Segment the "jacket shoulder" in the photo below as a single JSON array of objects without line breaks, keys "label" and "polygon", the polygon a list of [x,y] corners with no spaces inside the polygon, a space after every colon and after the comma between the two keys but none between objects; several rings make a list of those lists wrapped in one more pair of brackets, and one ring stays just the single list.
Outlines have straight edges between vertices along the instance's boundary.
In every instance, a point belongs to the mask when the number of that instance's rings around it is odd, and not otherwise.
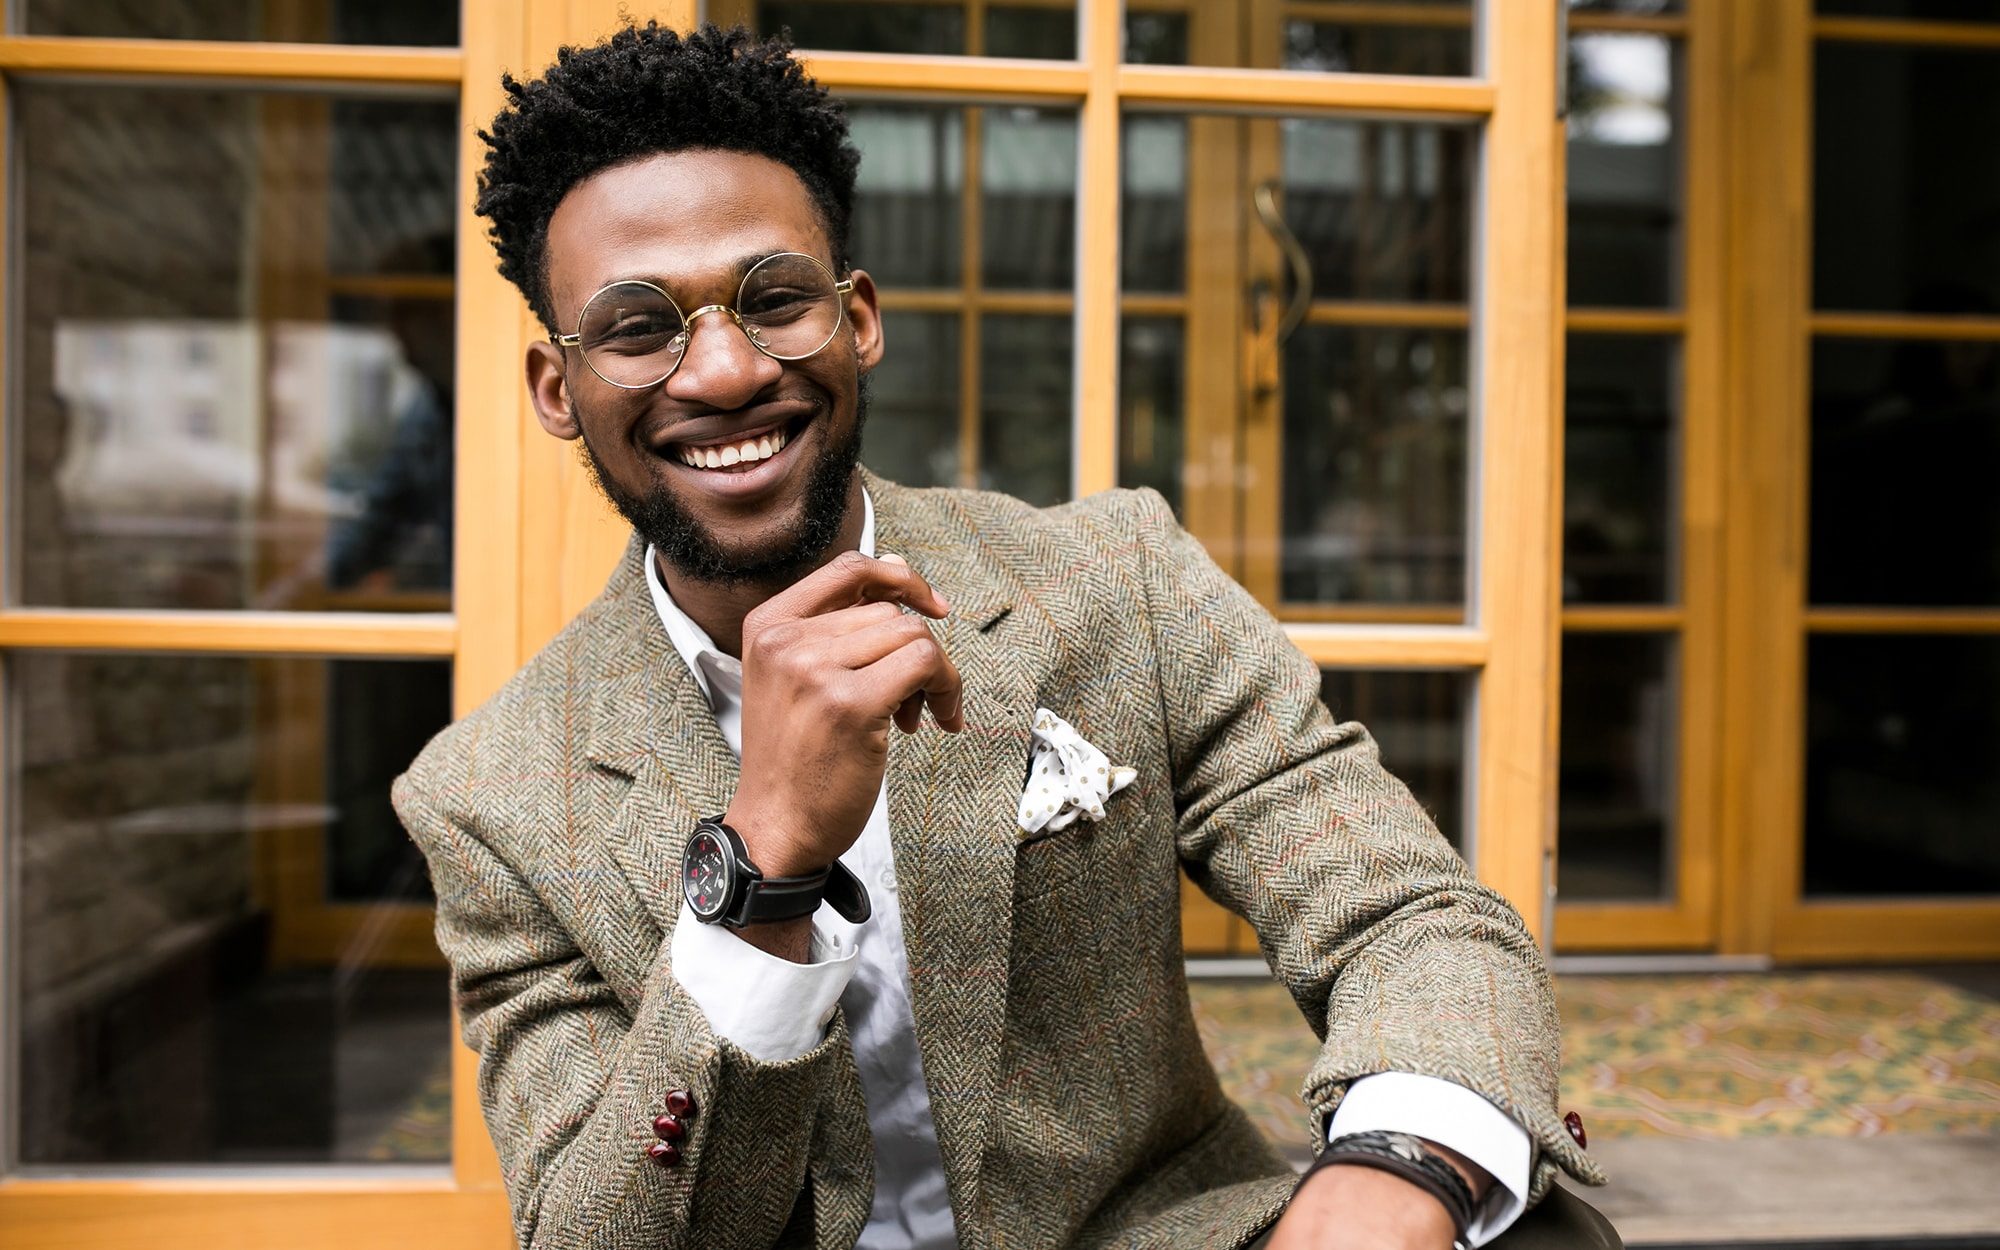
[{"label": "jacket shoulder", "polygon": [[393,786],[397,809],[416,802],[434,811],[458,813],[482,789],[473,782],[504,772],[508,774],[547,773],[581,757],[585,720],[579,713],[589,693],[586,659],[598,653],[611,621],[616,575],[611,586],[571,621],[484,702],[434,735]]}]

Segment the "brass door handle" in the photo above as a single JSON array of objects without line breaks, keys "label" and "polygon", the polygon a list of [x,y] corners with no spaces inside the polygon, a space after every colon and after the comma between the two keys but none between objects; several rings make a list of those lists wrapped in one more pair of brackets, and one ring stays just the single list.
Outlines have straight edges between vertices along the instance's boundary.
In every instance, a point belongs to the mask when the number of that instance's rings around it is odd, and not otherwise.
[{"label": "brass door handle", "polygon": [[1309,254],[1284,219],[1277,203],[1278,180],[1270,179],[1258,184],[1252,191],[1252,205],[1258,219],[1280,249],[1290,273],[1292,290],[1278,327],[1277,340],[1282,345],[1303,322],[1309,311],[1314,291],[1314,278]]}]

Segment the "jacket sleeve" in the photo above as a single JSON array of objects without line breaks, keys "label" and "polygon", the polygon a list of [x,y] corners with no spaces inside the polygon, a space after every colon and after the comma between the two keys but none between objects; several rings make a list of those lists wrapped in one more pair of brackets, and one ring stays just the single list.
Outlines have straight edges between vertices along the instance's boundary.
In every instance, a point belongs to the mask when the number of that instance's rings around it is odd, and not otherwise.
[{"label": "jacket sleeve", "polygon": [[1152,491],[1137,492],[1139,543],[1159,665],[1157,678],[1174,777],[1178,852],[1191,878],[1214,899],[1251,922],[1267,959],[1324,1043],[1302,1091],[1313,1112],[1314,1149],[1324,1142],[1327,1122],[1352,1081],[1391,1070],[1446,1079],[1479,1093],[1524,1127],[1537,1150],[1530,1199],[1539,1200],[1560,1167],[1589,1184],[1603,1183],[1599,1169],[1570,1139],[1557,1112],[1560,1037],[1551,984],[1537,945],[1511,905],[1477,881],[1404,786],[1382,768],[1371,736],[1357,723],[1336,724],[1320,699],[1320,674],[1264,608],[1220,569]]},{"label": "jacket sleeve", "polygon": [[[474,820],[449,811],[423,758],[392,789],[396,811],[429,860],[437,901],[436,938],[452,969],[454,998],[466,1043],[478,1052],[480,1104],[499,1157],[519,1243],[524,1247],[696,1246],[765,1248],[809,1235],[815,1204],[805,1200],[814,1132],[852,1132],[851,1118],[821,1115],[831,1085],[857,1081],[844,1022],[838,1015],[819,1046],[785,1063],[763,1063],[713,1034],[700,1010],[671,974],[669,942],[652,958],[637,1005],[627,1008],[524,879],[480,837]],[[655,1119],[671,1088],[690,1090],[694,1104],[679,1166],[663,1168],[647,1158]],[[862,1225],[820,1205],[818,1243],[851,1246]],[[869,1185],[873,1177],[840,1174],[827,1162],[810,1168],[814,1184]],[[827,1158],[870,1160],[873,1152],[862,1147],[823,1151]]]}]

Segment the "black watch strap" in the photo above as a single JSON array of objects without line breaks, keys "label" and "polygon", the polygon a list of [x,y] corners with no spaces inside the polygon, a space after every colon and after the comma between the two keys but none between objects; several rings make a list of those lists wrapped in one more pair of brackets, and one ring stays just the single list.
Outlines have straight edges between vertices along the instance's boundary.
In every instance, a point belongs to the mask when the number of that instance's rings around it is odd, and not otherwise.
[{"label": "black watch strap", "polygon": [[1335,1137],[1301,1177],[1300,1185],[1326,1166],[1355,1164],[1389,1172],[1427,1191],[1444,1206],[1455,1226],[1455,1245],[1463,1247],[1476,1209],[1470,1188],[1456,1168],[1425,1146],[1421,1139],[1411,1134],[1385,1131],[1372,1131]]},{"label": "black watch strap", "polygon": [[823,899],[850,923],[861,924],[872,914],[872,906],[865,887],[844,864],[836,861],[826,869],[814,874],[783,878],[758,878],[747,883],[739,925],[785,921],[813,913]]},{"label": "black watch strap", "polygon": [[785,921],[809,914],[818,908],[831,870],[822,870],[816,873],[783,878],[761,877],[746,881],[742,903],[732,921],[739,926]]}]

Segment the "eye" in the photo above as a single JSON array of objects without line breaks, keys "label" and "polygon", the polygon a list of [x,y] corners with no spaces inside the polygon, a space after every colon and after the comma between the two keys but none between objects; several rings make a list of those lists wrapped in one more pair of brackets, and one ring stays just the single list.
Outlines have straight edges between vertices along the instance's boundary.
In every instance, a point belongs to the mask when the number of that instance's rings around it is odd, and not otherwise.
[{"label": "eye", "polygon": [[765,322],[779,321],[802,315],[813,306],[821,293],[794,287],[773,287],[758,290],[747,294],[743,305],[738,311],[743,316]]}]

